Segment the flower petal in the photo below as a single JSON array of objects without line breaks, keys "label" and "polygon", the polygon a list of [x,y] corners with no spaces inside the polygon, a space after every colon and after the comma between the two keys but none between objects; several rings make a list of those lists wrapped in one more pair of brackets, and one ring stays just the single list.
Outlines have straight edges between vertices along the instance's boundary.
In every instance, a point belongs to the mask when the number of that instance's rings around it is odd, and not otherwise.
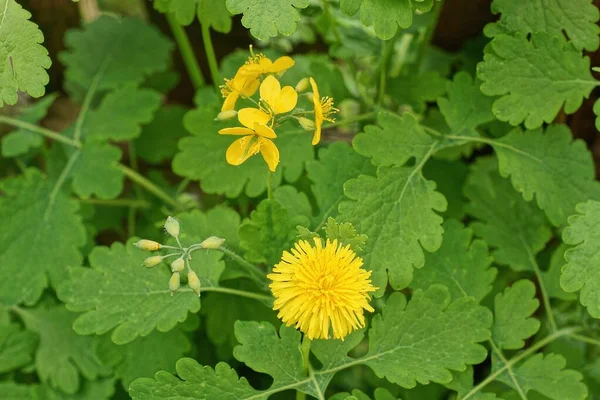
[{"label": "flower petal", "polygon": [[281,86],[278,80],[273,76],[268,76],[262,83],[260,87],[260,95],[261,99],[267,103],[271,110],[275,111],[280,94],[281,90]]},{"label": "flower petal", "polygon": [[267,125],[271,118],[270,115],[258,109],[254,108],[244,108],[238,111],[238,121],[248,128],[253,129],[256,123],[263,125]]},{"label": "flower petal", "polygon": [[255,135],[250,136],[245,136],[234,141],[229,147],[226,152],[226,159],[229,164],[237,166],[241,164],[249,158],[257,153],[260,149],[260,145]]},{"label": "flower petal", "polygon": [[250,97],[254,95],[258,89],[260,85],[261,81],[257,77],[253,77],[250,79],[249,77],[241,90],[241,93],[246,97]]},{"label": "flower petal", "polygon": [[263,125],[256,123],[254,126],[254,132],[259,136],[267,138],[276,138],[277,136],[273,129],[265,125]]},{"label": "flower petal", "polygon": [[276,110],[273,111],[278,114],[286,113],[292,111],[296,106],[298,99],[298,95],[295,89],[290,86],[286,86],[281,90],[276,106]]},{"label": "flower petal", "polygon": [[218,131],[219,134],[224,135],[252,135],[255,133],[252,129],[241,127],[232,127],[230,128],[224,128]]},{"label": "flower petal", "polygon": [[273,63],[272,64],[269,69],[264,72],[275,73],[280,72],[288,69],[294,66],[295,62],[291,57],[287,56],[284,56],[279,58]]},{"label": "flower petal", "polygon": [[321,138],[321,132],[322,128],[319,124],[318,126],[316,126],[313,136],[312,143],[313,146],[319,143]]},{"label": "flower petal", "polygon": [[261,155],[262,155],[270,170],[270,171],[275,172],[277,166],[279,162],[279,151],[275,144],[270,139],[259,138]]},{"label": "flower petal", "polygon": [[226,111],[230,111],[235,109],[235,105],[239,97],[239,93],[236,91],[231,91],[233,92],[229,93],[225,99],[221,109],[222,112]]}]

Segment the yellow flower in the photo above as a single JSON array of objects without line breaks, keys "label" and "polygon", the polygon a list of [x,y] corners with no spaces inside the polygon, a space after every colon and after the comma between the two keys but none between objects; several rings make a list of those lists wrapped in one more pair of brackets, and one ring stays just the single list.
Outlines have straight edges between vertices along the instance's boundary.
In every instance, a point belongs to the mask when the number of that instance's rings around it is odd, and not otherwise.
[{"label": "yellow flower", "polygon": [[310,83],[312,87],[315,119],[315,131],[313,137],[312,144],[315,145],[319,143],[321,138],[321,133],[323,121],[334,122],[336,120],[329,116],[340,111],[334,107],[333,99],[329,97],[320,98],[318,87],[314,79],[310,76]]},{"label": "yellow flower", "polygon": [[225,99],[221,111],[229,111],[235,109],[235,105],[240,96],[247,97],[254,95],[259,87],[261,75],[272,73],[280,73],[294,66],[295,63],[291,57],[285,56],[279,58],[273,62],[262,54],[250,57],[243,66],[239,68],[234,78],[230,80],[226,79],[225,84],[221,86],[221,94]]},{"label": "yellow flower", "polygon": [[294,88],[290,86],[283,87],[282,89],[279,81],[272,75],[265,78],[260,87],[260,95],[261,99],[267,106],[269,112],[273,115],[285,113],[289,112],[295,108],[298,100],[298,95]]},{"label": "yellow flower", "polygon": [[240,127],[226,128],[219,130],[219,134],[226,135],[242,135],[243,137],[234,141],[227,150],[226,157],[228,163],[236,166],[241,164],[252,156],[260,152],[272,172],[274,173],[279,162],[279,152],[276,146],[271,139],[278,137],[273,129],[267,125],[271,119],[271,116],[263,111],[252,108],[244,108],[239,111],[238,115],[238,119],[245,127]]},{"label": "yellow flower", "polygon": [[331,331],[336,339],[343,339],[354,330],[365,326],[364,311],[374,312],[373,308],[369,305],[370,295],[376,288],[371,285],[370,272],[361,268],[363,261],[347,246],[338,245],[337,241],[327,241],[324,249],[321,240],[316,238],[313,246],[307,241],[302,240],[296,243],[291,252],[284,251],[282,259],[268,276],[271,281],[270,287],[275,298],[274,310],[279,310],[278,317],[288,326],[293,324],[311,339],[328,339]]}]

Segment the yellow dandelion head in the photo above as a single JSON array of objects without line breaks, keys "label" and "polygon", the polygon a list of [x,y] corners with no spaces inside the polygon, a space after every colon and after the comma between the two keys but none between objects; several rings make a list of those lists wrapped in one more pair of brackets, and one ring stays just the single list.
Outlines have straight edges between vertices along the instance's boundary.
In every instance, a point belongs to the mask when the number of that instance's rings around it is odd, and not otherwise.
[{"label": "yellow dandelion head", "polygon": [[365,326],[364,311],[374,312],[373,308],[369,305],[370,293],[377,289],[371,285],[370,272],[362,269],[363,261],[347,246],[339,245],[337,241],[327,241],[324,248],[321,239],[316,238],[313,245],[304,240],[297,242],[291,252],[285,251],[280,262],[274,267],[273,272],[267,276],[272,281],[270,287],[275,298],[274,309],[279,311],[278,316],[287,326],[294,324],[296,328],[301,330],[310,339],[329,339],[332,332],[334,338],[343,340],[349,333]]}]

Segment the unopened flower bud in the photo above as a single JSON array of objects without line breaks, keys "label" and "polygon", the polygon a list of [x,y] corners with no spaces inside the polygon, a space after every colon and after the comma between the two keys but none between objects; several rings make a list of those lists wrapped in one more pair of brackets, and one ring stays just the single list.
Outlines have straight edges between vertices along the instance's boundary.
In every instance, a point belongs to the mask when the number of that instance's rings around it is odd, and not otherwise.
[{"label": "unopened flower bud", "polygon": [[162,256],[151,256],[153,257],[149,257],[144,260],[143,265],[144,266],[148,268],[151,268],[161,263],[163,258]]},{"label": "unopened flower bud", "polygon": [[307,93],[306,94],[307,98],[309,102],[314,103],[314,94],[313,92],[309,92]]},{"label": "unopened flower bud", "polygon": [[199,279],[195,272],[190,270],[188,273],[188,284],[191,289],[199,296],[200,296],[200,294],[201,284]]},{"label": "unopened flower bud", "polygon": [[177,273],[181,272],[184,268],[185,263],[184,262],[183,258],[180,257],[171,263],[171,268],[172,272]]},{"label": "unopened flower bud", "polygon": [[200,247],[207,249],[218,249],[222,246],[225,241],[225,239],[214,236],[211,236],[200,243]]},{"label": "unopened flower bud", "polygon": [[227,111],[223,111],[219,113],[215,119],[215,121],[226,121],[232,119],[236,117],[238,113],[236,110],[231,110]]},{"label": "unopened flower bud", "polygon": [[305,91],[309,88],[310,84],[309,79],[307,78],[302,78],[297,84],[295,88],[296,91],[300,93]]},{"label": "unopened flower bud", "polygon": [[174,218],[169,216],[166,221],[164,225],[165,230],[173,237],[177,238],[179,236],[180,228],[178,220]]},{"label": "unopened flower bud", "polygon": [[157,242],[149,240],[143,239],[133,244],[137,247],[143,250],[153,251],[158,250],[161,248],[161,244]]},{"label": "unopened flower bud", "polygon": [[175,292],[180,286],[180,273],[178,272],[174,272],[176,273],[173,273],[169,281],[169,289],[171,292]]},{"label": "unopened flower bud", "polygon": [[315,123],[311,120],[307,118],[303,117],[302,117],[297,118],[297,119],[302,128],[307,131],[311,132],[315,130]]}]

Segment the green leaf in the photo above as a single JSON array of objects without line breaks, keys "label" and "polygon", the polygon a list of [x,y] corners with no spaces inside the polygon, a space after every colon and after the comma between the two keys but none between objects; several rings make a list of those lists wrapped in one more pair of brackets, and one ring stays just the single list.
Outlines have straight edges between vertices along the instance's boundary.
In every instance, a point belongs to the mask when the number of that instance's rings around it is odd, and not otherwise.
[{"label": "green leaf", "polygon": [[389,112],[380,112],[377,121],[379,125],[369,125],[364,128],[365,132],[357,135],[353,140],[353,146],[357,153],[372,158],[372,163],[378,166],[403,165],[413,157],[419,162],[430,150],[435,140],[423,130],[413,115],[406,113],[401,117]]},{"label": "green leaf", "polygon": [[33,361],[33,353],[38,343],[38,336],[29,331],[21,329],[17,324],[12,323],[7,325],[0,324],[0,373],[4,373],[18,369],[29,364]]},{"label": "green leaf", "polygon": [[338,206],[345,198],[343,186],[345,182],[362,174],[375,174],[375,168],[368,159],[359,155],[349,146],[342,142],[334,142],[327,147],[319,150],[319,160],[308,162],[307,166],[308,178],[313,182],[312,189],[319,211],[316,221],[318,227],[323,227],[327,219],[337,213]]},{"label": "green leaf", "polygon": [[344,12],[347,16],[352,16],[359,12],[363,0],[340,0],[340,7],[343,13]]},{"label": "green leaf", "polygon": [[0,57],[2,61],[0,68],[0,108],[4,103],[11,104],[16,104],[18,97],[17,91],[27,92],[31,96],[37,98],[43,96],[45,92],[45,86],[49,81],[49,77],[46,71],[51,65],[51,60],[46,49],[41,44],[44,38],[42,33],[36,24],[30,21],[31,14],[23,8],[14,0],[0,0],[0,35],[3,39],[0,43]]},{"label": "green leaf", "polygon": [[160,370],[175,372],[175,362],[191,350],[191,343],[181,329],[177,328],[165,333],[153,332],[147,336],[138,338],[131,342],[120,346],[113,343],[108,336],[104,336],[102,341],[97,351],[98,355],[105,364],[109,365],[114,369],[116,377],[122,381],[125,391],[134,380],[143,377],[151,377]]},{"label": "green leaf", "polygon": [[550,259],[550,264],[547,271],[542,272],[543,283],[546,289],[547,295],[551,298],[555,298],[561,300],[574,300],[578,297],[573,293],[568,293],[562,289],[560,281],[561,279],[561,270],[565,263],[565,252],[570,248],[562,242],[554,251]]},{"label": "green leaf", "polygon": [[494,0],[492,4],[492,12],[496,14],[501,13],[500,21],[497,23],[500,27],[491,26],[486,28],[486,33],[489,37],[494,32],[488,32],[499,28],[515,32],[531,33],[542,32],[557,35],[562,35],[564,31],[578,50],[585,49],[589,51],[595,51],[600,44],[599,35],[600,29],[596,24],[600,16],[597,7],[589,0],[543,0],[532,2],[513,0]]},{"label": "green leaf", "polygon": [[600,199],[600,184],[595,179],[595,169],[592,156],[583,140],[573,140],[569,128],[563,125],[550,125],[545,131],[539,130],[525,132],[514,130],[506,136],[498,140],[493,145],[498,157],[500,174],[504,177],[510,177],[513,185],[527,201],[531,201],[535,196],[539,207],[545,211],[550,221],[556,226],[566,223],[567,217],[575,212],[576,204],[591,199]]},{"label": "green leaf", "polygon": [[198,243],[211,236],[217,236],[225,239],[225,246],[240,250],[238,231],[240,224],[240,217],[238,213],[232,209],[224,206],[217,206],[205,212],[197,210],[178,214],[177,218],[180,222],[181,230],[180,236],[182,241],[191,244]]},{"label": "green leaf", "polygon": [[407,287],[411,282],[414,268],[422,268],[425,261],[424,250],[431,252],[438,250],[442,242],[443,229],[441,225],[443,220],[435,211],[445,211],[447,204],[445,198],[435,190],[435,183],[424,179],[417,167],[379,167],[376,177],[364,175],[349,181],[344,186],[346,195],[350,200],[340,204],[341,220],[351,222],[358,230],[369,238],[365,250],[365,265],[373,271],[372,278],[375,286],[380,287],[375,295],[381,296],[386,289],[388,278],[391,286],[397,290]]},{"label": "green leaf", "polygon": [[594,103],[593,110],[594,114],[596,115],[595,126],[598,131],[600,131],[600,99]]},{"label": "green leaf", "polygon": [[228,33],[231,31],[232,23],[231,15],[226,6],[226,0],[199,0],[198,13],[200,21],[203,25],[207,25],[211,27],[216,31],[222,33]]},{"label": "green leaf", "polygon": [[523,348],[525,343],[524,340],[529,338],[535,334],[540,328],[540,322],[532,316],[539,306],[539,301],[535,296],[535,286],[531,281],[523,279],[514,283],[511,287],[507,288],[503,292],[496,295],[494,303],[494,307],[495,319],[492,331],[492,338],[497,347],[501,349],[517,350]]},{"label": "green leaf", "polygon": [[151,75],[166,70],[171,62],[170,52],[174,46],[155,27],[139,19],[131,18],[122,18],[118,19],[107,16],[102,16],[86,25],[83,30],[76,29],[68,31],[65,37],[65,44],[69,51],[59,54],[59,59],[66,67],[65,76],[67,88],[78,93],[93,88],[99,91],[133,85],[138,85]]},{"label": "green leaf", "polygon": [[348,222],[338,223],[335,219],[330,217],[328,219],[324,229],[327,239],[332,240],[336,240],[343,245],[348,245],[356,252],[362,251],[368,238],[365,234],[357,234],[356,230],[352,224]]},{"label": "green leaf", "polygon": [[119,169],[118,164],[121,157],[121,150],[117,147],[104,143],[86,143],[82,147],[78,157],[73,166],[71,172],[73,179],[72,187],[76,194],[83,198],[87,198],[95,195],[102,199],[112,199],[118,197],[123,189],[123,183],[124,177],[123,172]]},{"label": "green leaf", "polygon": [[443,225],[444,231],[444,239],[441,246],[435,253],[427,254],[425,258],[425,267],[415,271],[413,280],[410,286],[415,289],[426,289],[434,284],[443,284],[447,286],[453,299],[459,299],[463,297],[472,297],[479,303],[491,290],[497,272],[495,268],[490,268],[492,260],[488,252],[487,244],[481,240],[477,239],[473,240],[473,231],[469,228],[464,227],[458,220],[446,220]]},{"label": "green leaf", "polygon": [[[434,102],[441,96],[445,94],[447,86],[447,80],[437,72],[433,71],[428,71],[417,76],[413,75],[404,75],[396,78],[390,79],[387,92],[398,104],[411,106],[416,112],[421,113],[425,111],[427,102]],[[399,0],[402,2],[412,0]],[[384,0],[387,1],[396,1],[394,0]]]},{"label": "green leaf", "polygon": [[[587,398],[588,392],[586,385],[582,382],[583,376],[581,373],[570,369],[564,369],[566,366],[566,360],[562,356],[554,354],[545,354],[538,353],[527,359],[515,368],[513,368],[513,373],[519,385],[527,395],[531,391],[535,391],[552,400],[583,400]],[[514,388],[513,383],[506,372],[497,379]]]},{"label": "green leaf", "polygon": [[600,235],[597,229],[597,225],[600,220],[600,202],[594,201],[589,201],[576,206],[577,214],[569,218],[569,225],[563,232],[563,241],[568,244],[577,246],[565,252],[566,265],[562,269],[560,285],[567,292],[573,292],[580,291],[580,301],[594,318],[600,318],[600,298],[598,294],[600,287],[600,281],[597,275],[597,266],[599,262],[598,248],[600,240]]},{"label": "green leaf", "polygon": [[276,188],[273,194],[274,200],[287,210],[289,215],[292,217],[303,216],[307,217],[308,219],[312,218],[312,208],[306,194],[297,190],[294,186],[289,185],[285,185]]},{"label": "green leaf", "polygon": [[[71,270],[70,277],[58,290],[59,298],[66,303],[69,311],[86,312],[75,320],[73,327],[79,335],[103,334],[115,328],[111,335],[112,340],[117,344],[123,344],[133,341],[136,337],[149,335],[155,328],[162,332],[172,330],[178,322],[182,322],[186,319],[188,312],[197,312],[200,308],[199,297],[190,291],[181,291],[172,296],[168,288],[170,270],[163,265],[152,269],[143,268],[142,262],[150,254],[135,247],[133,238],[125,245],[116,242],[110,247],[95,247],[89,256],[90,268],[75,268]],[[198,252],[194,254],[192,267],[201,279],[204,286],[215,286],[206,280],[213,268],[222,271],[223,265],[218,261],[221,255],[217,252]]]},{"label": "green leaf", "polygon": [[[330,400],[371,400],[371,398],[360,390],[354,389],[351,394],[346,392],[337,393],[333,396],[328,399]],[[387,389],[377,388],[374,392],[374,400],[396,400],[396,397],[391,394]]]},{"label": "green leaf", "polygon": [[289,211],[276,201],[267,199],[262,201],[258,206],[251,214],[251,218],[240,226],[239,234],[242,246],[246,251],[245,257],[251,262],[258,263],[265,263],[268,265],[274,265],[279,261],[283,250],[288,250],[292,245],[296,238],[296,226],[301,225],[306,226],[309,224],[309,220],[306,216],[300,215],[291,216]]},{"label": "green leaf", "polygon": [[94,380],[100,377],[109,375],[112,371],[110,367],[101,364],[95,353],[95,347],[97,343],[97,338],[93,337],[80,336],[73,330],[72,325],[77,315],[66,310],[63,305],[49,307],[41,306],[34,309],[19,309],[18,313],[29,330],[37,333],[40,337],[40,343],[36,353],[35,364],[36,370],[41,381],[54,388],[70,394],[76,393],[82,384],[80,374],[87,379]]},{"label": "green leaf", "polygon": [[174,14],[176,19],[179,24],[186,26],[193,22],[197,12],[198,2],[200,0],[154,0],[154,8],[163,13],[170,13]]},{"label": "green leaf", "polygon": [[[457,372],[453,373],[453,380],[449,383],[444,385],[448,388],[458,393],[458,399],[462,399],[466,394],[470,392],[474,385],[473,367],[469,366],[465,371]],[[489,393],[478,392],[471,397],[474,400],[501,400],[503,399],[497,398],[495,394]]]},{"label": "green leaf", "polygon": [[42,400],[42,391],[40,386],[34,385],[18,384],[14,382],[6,381],[2,381],[0,384],[0,392],[5,396],[5,400]]},{"label": "green leaf", "polygon": [[452,161],[440,160],[435,158],[427,161],[423,168],[423,174],[427,180],[433,180],[436,184],[436,190],[442,194],[447,199],[448,205],[447,210],[441,215],[448,218],[462,219],[465,214],[465,210],[466,200],[463,194],[463,189],[468,173],[468,169],[467,165],[460,161]]},{"label": "green leaf", "polygon": [[[44,138],[38,133],[23,129],[19,129],[6,134],[1,138],[2,148],[2,157],[13,157],[25,154],[31,149],[40,147],[44,143]],[[37,123],[45,117],[50,107],[58,95],[54,93],[44,97],[32,105],[23,110],[16,119],[33,124]]]},{"label": "green leaf", "polygon": [[177,142],[181,137],[185,136],[186,131],[183,125],[183,118],[188,109],[175,105],[171,106],[167,105],[158,109],[152,122],[142,128],[142,133],[135,141],[136,154],[145,161],[152,164],[158,164],[172,158],[177,153]]},{"label": "green leaf", "polygon": [[10,306],[23,302],[32,304],[36,302],[50,281],[54,287],[66,278],[68,266],[79,265],[83,257],[78,249],[84,245],[86,240],[85,229],[78,213],[78,203],[68,198],[64,193],[54,190],[54,184],[36,170],[28,168],[23,175],[0,182],[0,190],[4,191],[4,196],[0,196],[0,218],[3,222],[0,233],[0,303]]},{"label": "green leaf", "polygon": [[309,0],[226,0],[227,9],[233,14],[244,14],[241,22],[246,28],[250,29],[251,34],[258,39],[265,40],[278,35],[279,33],[285,36],[289,36],[295,32],[300,16],[298,9],[306,8],[309,4]]},{"label": "green leaf", "polygon": [[148,89],[143,89],[132,87],[126,87],[111,92],[103,98],[99,107],[87,114],[82,129],[84,139],[99,141],[106,140],[124,141],[137,138],[142,132],[141,125],[149,123],[152,119],[161,102],[161,97],[158,92]]},{"label": "green leaf", "polygon": [[470,202],[466,208],[467,213],[478,220],[471,225],[475,233],[494,248],[493,257],[498,264],[507,265],[515,271],[521,271],[534,270],[535,255],[544,248],[551,236],[551,232],[546,221],[545,215],[534,204],[527,202],[511,187],[510,182],[499,175],[493,158],[480,158],[473,166],[465,187],[465,193]]},{"label": "green leaf", "polygon": [[483,82],[480,89],[488,96],[501,96],[493,105],[493,113],[499,120],[510,122],[513,126],[524,122],[528,130],[540,127],[544,122],[551,123],[563,106],[565,113],[572,114],[581,106],[583,99],[588,97],[597,84],[590,72],[590,59],[585,57],[561,36],[552,36],[545,33],[534,33],[530,42],[524,34],[512,36],[503,34],[497,35],[490,43],[484,57],[484,62],[478,65],[478,76]]}]

